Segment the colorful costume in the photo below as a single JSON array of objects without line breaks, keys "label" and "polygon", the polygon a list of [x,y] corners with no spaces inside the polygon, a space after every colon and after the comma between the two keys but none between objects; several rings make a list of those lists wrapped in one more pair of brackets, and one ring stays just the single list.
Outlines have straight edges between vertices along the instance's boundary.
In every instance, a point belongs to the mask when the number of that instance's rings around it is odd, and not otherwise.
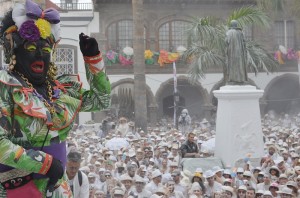
[{"label": "colorful costume", "polygon": [[[98,50],[98,54],[93,56],[84,56],[86,72],[86,76],[90,85],[90,90],[84,90],[78,76],[76,75],[64,75],[59,77],[55,80],[50,80],[47,76],[45,94],[41,94],[39,87],[28,82],[28,78],[17,70],[6,71],[4,70],[0,71],[0,174],[0,197],[25,197],[31,190],[38,189],[30,197],[72,197],[69,187],[66,180],[66,174],[55,183],[52,194],[48,194],[50,179],[46,176],[51,167],[54,159],[61,161],[62,167],[66,166],[66,138],[73,125],[76,116],[80,111],[85,112],[98,111],[108,107],[110,102],[110,84],[103,70],[103,61],[101,55]],[[16,27],[11,30],[6,30],[4,35],[8,39],[11,32],[16,32]],[[43,62],[40,67],[33,66],[40,74],[39,69],[46,67]],[[48,44],[46,43],[44,48],[42,45],[43,53],[47,53],[47,48]],[[32,6],[33,1],[27,0],[26,5]],[[39,42],[35,39],[33,42],[39,47]],[[48,101],[44,97],[47,93],[49,97]],[[29,45],[28,49],[30,54],[31,46]],[[39,29],[42,36],[42,30]],[[56,35],[51,34],[54,38]],[[44,38],[48,39],[49,35]],[[10,191],[16,189],[18,191]],[[33,17],[36,19],[40,17]]]}]

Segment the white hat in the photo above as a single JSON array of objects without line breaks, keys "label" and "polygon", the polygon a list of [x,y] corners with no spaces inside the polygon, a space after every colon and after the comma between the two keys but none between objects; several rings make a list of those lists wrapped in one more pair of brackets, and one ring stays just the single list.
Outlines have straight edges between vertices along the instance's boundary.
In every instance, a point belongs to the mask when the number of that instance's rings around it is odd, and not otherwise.
[{"label": "white hat", "polygon": [[294,188],[298,189],[297,183],[294,181],[288,181],[286,184],[287,188],[289,186],[295,187]]},{"label": "white hat", "polygon": [[145,179],[144,179],[138,175],[136,175],[135,178],[135,182],[139,182],[146,183]]},{"label": "white hat", "polygon": [[129,176],[126,174],[124,174],[120,176],[120,181],[133,181],[133,179]]},{"label": "white hat", "polygon": [[90,168],[88,166],[84,166],[79,169],[79,170],[83,171],[90,172]]},{"label": "white hat", "polygon": [[219,171],[224,171],[224,169],[222,169],[218,166],[214,166],[212,169],[214,173],[221,172]]},{"label": "white hat", "polygon": [[129,157],[133,157],[137,155],[136,154],[134,150],[129,150],[129,155],[128,153]]},{"label": "white hat", "polygon": [[161,193],[165,194],[166,193],[164,188],[162,187],[158,187],[158,189],[154,192],[157,193]]},{"label": "white hat", "polygon": [[294,169],[296,171],[300,171],[300,166],[295,166]]},{"label": "white hat", "polygon": [[251,177],[252,175],[253,174],[249,171],[244,171],[243,176],[246,176]]},{"label": "white hat", "polygon": [[96,176],[96,174],[91,172],[91,173],[88,174],[88,178],[95,178]]},{"label": "white hat", "polygon": [[193,184],[192,182],[191,191],[197,190],[201,190],[202,192],[202,188],[198,182],[194,182]]},{"label": "white hat", "polygon": [[97,162],[96,160],[95,165],[101,165],[101,164],[98,160]]},{"label": "white hat", "polygon": [[178,162],[174,161],[175,162],[171,162],[169,166],[172,167],[170,166],[174,167],[178,167]]},{"label": "white hat", "polygon": [[229,169],[225,169],[223,173],[224,174],[231,175],[231,171]]},{"label": "white hat", "polygon": [[242,167],[238,167],[236,172],[239,173],[244,173],[244,169]]},{"label": "white hat", "polygon": [[209,178],[214,176],[215,175],[213,171],[211,170],[207,170],[206,172],[205,170],[204,176],[205,178]]},{"label": "white hat", "polygon": [[222,186],[222,190],[225,191],[229,191],[233,196],[234,192],[234,189],[230,186]]},{"label": "white hat", "polygon": [[243,190],[247,191],[247,187],[244,185],[240,185],[242,186],[239,186],[238,190]]},{"label": "white hat", "polygon": [[203,173],[203,172],[202,168],[198,167],[199,168],[196,168],[195,172],[202,173]]},{"label": "white hat", "polygon": [[122,188],[115,188],[114,191],[114,195],[124,195],[125,193]]},{"label": "white hat", "polygon": [[162,174],[159,169],[155,169],[152,173],[152,179],[162,175]]},{"label": "white hat", "polygon": [[264,192],[264,190],[259,190],[255,193],[258,194],[263,194]]},{"label": "white hat", "polygon": [[258,170],[259,172],[263,169],[260,167],[256,167],[252,170]]},{"label": "white hat", "polygon": [[279,179],[282,178],[288,179],[287,175],[285,174],[280,174]]},{"label": "white hat", "polygon": [[275,191],[279,194],[285,194],[294,195],[292,193],[292,189],[289,188],[285,186],[286,187],[284,187],[279,191]]},{"label": "white hat", "polygon": [[271,192],[269,191],[264,191],[263,196],[272,196],[273,197]]}]

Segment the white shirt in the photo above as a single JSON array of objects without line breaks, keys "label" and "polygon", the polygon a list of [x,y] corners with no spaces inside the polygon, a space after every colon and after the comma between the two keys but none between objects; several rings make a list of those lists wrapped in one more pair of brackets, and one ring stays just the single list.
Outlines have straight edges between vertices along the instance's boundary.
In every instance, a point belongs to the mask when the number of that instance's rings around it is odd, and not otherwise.
[{"label": "white shirt", "polygon": [[152,181],[146,185],[145,188],[145,189],[149,191],[153,194],[157,191],[159,187],[163,187],[164,186],[160,183],[157,185]]},{"label": "white shirt", "polygon": [[80,187],[78,176],[78,171],[77,173],[73,179],[74,180],[70,180],[70,185],[74,184],[73,185],[73,197],[76,198],[89,198],[89,185],[88,178],[85,173],[84,174],[81,170],[82,176],[82,184]]}]

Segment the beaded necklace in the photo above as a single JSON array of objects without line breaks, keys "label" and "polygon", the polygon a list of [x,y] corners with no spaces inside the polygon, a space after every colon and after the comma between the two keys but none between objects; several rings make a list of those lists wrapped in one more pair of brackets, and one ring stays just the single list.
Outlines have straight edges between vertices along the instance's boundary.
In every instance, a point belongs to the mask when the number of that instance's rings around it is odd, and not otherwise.
[{"label": "beaded necklace", "polygon": [[[48,94],[51,104],[44,98],[42,96],[42,101],[48,110],[50,111],[50,112],[52,116],[55,112],[55,107],[52,105],[53,101],[52,88],[50,83],[47,79],[46,83],[47,83]],[[32,89],[37,92],[35,88],[33,86],[24,75],[16,71],[16,72],[24,81],[30,89]]]}]

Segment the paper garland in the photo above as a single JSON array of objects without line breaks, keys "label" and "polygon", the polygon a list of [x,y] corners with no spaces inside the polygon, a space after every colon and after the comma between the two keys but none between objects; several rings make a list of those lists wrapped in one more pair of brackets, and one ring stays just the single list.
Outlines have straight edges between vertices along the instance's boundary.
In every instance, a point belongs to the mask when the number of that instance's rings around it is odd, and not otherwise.
[{"label": "paper garland", "polygon": [[286,51],[288,52],[285,54],[280,50],[277,50],[274,55],[275,60],[277,60],[279,64],[285,64],[285,61],[290,60],[296,60],[300,58],[299,55],[300,55],[300,51],[296,52],[296,51],[290,48]]},{"label": "paper garland", "polygon": [[[170,64],[176,61],[181,57],[179,53],[177,52],[168,52],[165,50],[160,50],[160,52],[154,52],[150,50],[145,50],[144,54],[145,62],[146,65],[151,65],[155,64],[155,57],[159,56],[158,57],[158,63],[161,67],[165,65],[166,64]],[[105,64],[108,66],[115,64],[120,64],[124,66],[132,65],[133,63],[133,50],[129,49],[129,47],[127,47],[120,53],[118,53],[112,50],[103,53],[104,61],[105,59]]]}]

